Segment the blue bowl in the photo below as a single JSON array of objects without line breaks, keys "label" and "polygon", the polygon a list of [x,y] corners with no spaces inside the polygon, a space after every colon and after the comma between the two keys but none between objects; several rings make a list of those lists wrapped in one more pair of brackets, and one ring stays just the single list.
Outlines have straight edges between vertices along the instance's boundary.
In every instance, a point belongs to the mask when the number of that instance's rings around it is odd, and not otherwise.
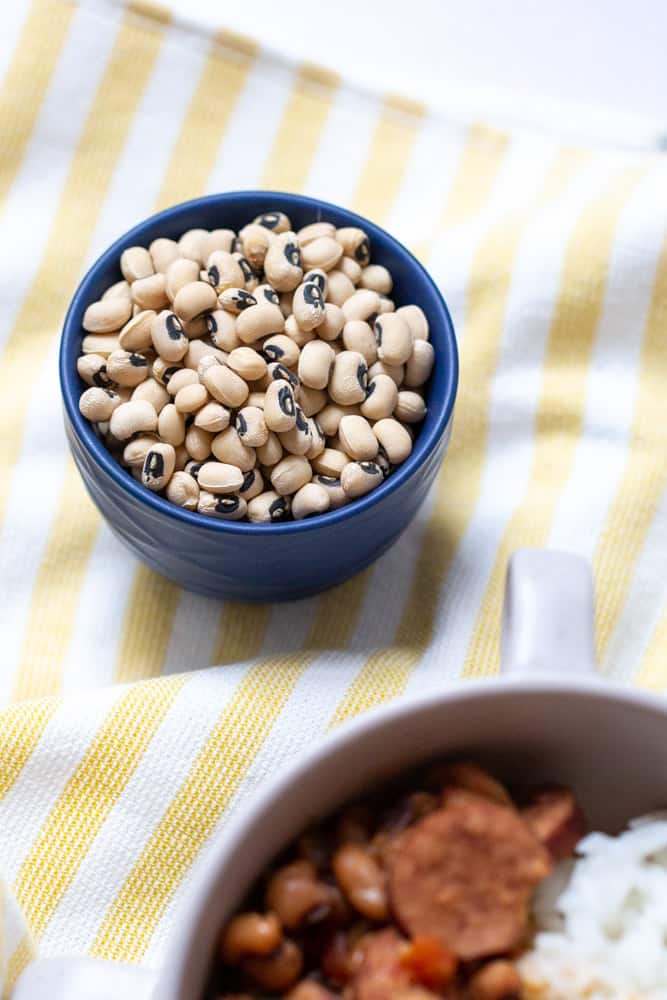
[{"label": "blue bowl", "polygon": [[[65,319],[60,354],[60,376],[68,441],[87,491],[115,534],[148,566],[183,587],[216,598],[257,601],[276,601],[304,597],[340,583],[367,566],[389,548],[413,518],[441,466],[449,436],[458,378],[457,348],[452,322],[442,296],[422,265],[388,233],[352,212],[320,200],[278,192],[252,191],[213,195],[180,204],[146,219],[115,242],[93,265],[77,289]],[[285,210],[296,229],[321,218],[338,226],[361,226],[370,236],[373,262],[386,265],[393,274],[396,304],[417,303],[428,317],[436,361],[427,393],[428,412],[409,458],[374,491],[342,508],[308,520],[267,525],[220,521],[182,509],[147,490],[114,460],[78,410],[78,400],[84,386],[75,368],[83,334],[82,319],[86,307],[121,277],[118,258],[125,247],[148,244],[158,236],[177,238],[189,228],[239,227],[258,214],[274,209]]]}]

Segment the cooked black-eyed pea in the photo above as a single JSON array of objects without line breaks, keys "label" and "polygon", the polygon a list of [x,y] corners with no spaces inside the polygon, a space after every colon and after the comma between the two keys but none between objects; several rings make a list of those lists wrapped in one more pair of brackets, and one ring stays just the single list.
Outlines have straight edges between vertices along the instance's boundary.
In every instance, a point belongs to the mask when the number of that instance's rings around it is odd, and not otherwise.
[{"label": "cooked black-eyed pea", "polygon": [[226,288],[218,297],[218,303],[222,309],[235,315],[252,306],[256,306],[258,302],[255,296],[244,288]]},{"label": "cooked black-eyed pea", "polygon": [[174,372],[169,380],[167,387],[168,394],[174,398],[180,391],[183,388],[190,385],[199,385],[199,380],[197,372],[189,368],[180,368]]},{"label": "cooked black-eyed pea", "polygon": [[270,478],[274,490],[279,494],[284,496],[294,494],[312,478],[312,470],[309,461],[302,455],[289,454],[273,467]]},{"label": "cooked black-eyed pea", "polygon": [[202,408],[197,411],[194,421],[195,426],[199,427],[206,431],[216,434],[227,428],[230,424],[231,416],[229,409],[216,402],[208,402]]},{"label": "cooked black-eyed pea", "polygon": [[357,289],[341,306],[346,322],[350,320],[368,320],[378,314],[380,307],[380,299],[378,293],[370,289]]},{"label": "cooked black-eyed pea", "polygon": [[248,520],[253,523],[273,523],[282,521],[289,517],[291,506],[288,496],[281,496],[276,492],[271,490],[259,494],[248,502],[247,512]]},{"label": "cooked black-eyed pea", "polygon": [[242,484],[238,492],[241,497],[247,502],[262,493],[264,489],[264,481],[260,472],[257,468],[253,468],[244,475]]},{"label": "cooked black-eyed pea", "polygon": [[341,473],[340,479],[343,490],[350,499],[354,499],[363,496],[378,486],[383,482],[383,475],[381,469],[375,462],[369,461],[362,462],[349,462]]},{"label": "cooked black-eyed pea", "polygon": [[105,290],[101,297],[101,301],[104,301],[108,299],[120,297],[131,301],[131,285],[124,279],[115,283]]},{"label": "cooked black-eyed pea", "polygon": [[325,513],[330,507],[330,497],[326,490],[320,485],[311,481],[302,486],[292,497],[292,515],[295,520],[299,520]]},{"label": "cooked black-eyed pea", "polygon": [[342,416],[349,414],[357,414],[361,411],[357,405],[348,406],[344,406],[328,401],[326,405],[318,412],[317,417],[320,426],[326,437],[332,437],[338,433],[338,429]]},{"label": "cooked black-eyed pea", "polygon": [[355,286],[348,276],[338,268],[328,272],[327,277],[328,282],[327,289],[327,301],[332,303],[340,307],[355,293]]},{"label": "cooked black-eyed pea", "polygon": [[397,393],[397,402],[394,411],[395,418],[403,423],[412,424],[421,422],[424,418],[426,413],[426,405],[424,399],[418,392],[407,390],[403,390]]},{"label": "cooked black-eyed pea", "polygon": [[381,373],[370,379],[366,398],[360,407],[362,416],[371,421],[379,420],[392,415],[396,406],[398,395],[398,389],[395,382],[387,375]]},{"label": "cooked black-eyed pea", "polygon": [[132,302],[124,297],[113,297],[108,299],[95,302],[88,306],[85,311],[82,323],[84,330],[90,333],[101,334],[107,334],[120,330],[130,318],[132,313]]},{"label": "cooked black-eyed pea", "polygon": [[214,251],[219,250],[230,252],[234,241],[236,238],[236,234],[233,230],[226,228],[219,228],[209,232],[206,239],[206,251],[205,262],[207,262],[210,256]]},{"label": "cooked black-eyed pea", "polygon": [[171,363],[158,356],[153,362],[152,367],[152,376],[163,386],[168,387],[170,380],[177,372],[182,370],[182,365],[177,363]]},{"label": "cooked black-eyed pea", "polygon": [[119,342],[117,334],[89,334],[83,337],[81,350],[83,354],[96,354],[106,359],[109,355],[113,351],[119,348]]},{"label": "cooked black-eyed pea", "polygon": [[209,257],[207,263],[208,276],[211,285],[218,295],[226,289],[232,287],[236,288],[245,287],[245,275],[237,259],[229,252],[216,250]]},{"label": "cooked black-eyed pea", "polygon": [[230,352],[240,345],[241,343],[236,333],[236,321],[233,315],[223,310],[214,310],[206,316],[207,331],[213,345],[218,349]]},{"label": "cooked black-eyed pea", "polygon": [[216,494],[237,494],[242,487],[244,480],[244,475],[238,467],[226,463],[210,461],[202,464],[198,472],[198,483],[201,488]]},{"label": "cooked black-eyed pea", "polygon": [[291,313],[285,320],[285,333],[296,345],[300,349],[307,343],[315,340],[319,334],[314,331],[305,331],[300,328],[294,316]]},{"label": "cooked black-eyed pea", "polygon": [[171,263],[180,257],[181,253],[177,241],[170,239],[161,237],[153,240],[149,246],[149,251],[152,260],[154,271],[159,272],[166,273]]},{"label": "cooked black-eyed pea", "polygon": [[121,255],[120,260],[120,265],[121,271],[126,281],[131,284],[138,279],[147,277],[155,273],[155,270],[150,252],[143,247],[135,246],[126,249]]},{"label": "cooked black-eyed pea", "polygon": [[142,468],[142,484],[152,491],[157,493],[166,486],[174,473],[175,463],[175,451],[173,446],[165,442],[159,442],[152,446],[147,453]]},{"label": "cooked black-eyed pea", "polygon": [[163,310],[151,321],[151,337],[155,351],[165,362],[178,362],[184,357],[188,350],[189,342],[184,333],[181,321],[174,313],[168,310]]},{"label": "cooked black-eyed pea", "polygon": [[195,413],[200,409],[209,401],[210,397],[204,385],[198,383],[184,386],[176,393],[174,400],[175,407],[182,413],[187,414]]},{"label": "cooked black-eyed pea", "polygon": [[335,227],[332,223],[324,222],[315,222],[307,225],[298,230],[297,235],[300,245],[303,247],[322,237],[335,238]]},{"label": "cooked black-eyed pea", "polygon": [[173,403],[170,403],[163,408],[158,417],[158,433],[161,439],[170,444],[175,448],[184,443],[186,434],[185,418],[183,414]]},{"label": "cooked black-eyed pea", "polygon": [[138,432],[152,432],[156,430],[158,417],[154,407],[146,400],[130,400],[115,407],[110,418],[110,431],[116,439],[121,441],[126,440]]},{"label": "cooked black-eyed pea", "polygon": [[361,276],[362,268],[356,260],[347,256],[342,256],[337,266],[339,270],[349,278],[352,283],[356,286],[359,284]]},{"label": "cooked black-eyed pea", "polygon": [[414,343],[412,352],[405,366],[405,385],[411,388],[417,388],[425,384],[431,375],[435,358],[434,350],[430,342],[422,339],[416,339]]},{"label": "cooked black-eyed pea", "polygon": [[361,287],[373,290],[382,295],[389,295],[393,287],[393,279],[391,273],[386,267],[376,264],[372,264],[364,267],[361,271],[359,283]]},{"label": "cooked black-eyed pea", "polygon": [[292,429],[296,423],[296,405],[293,388],[289,382],[280,379],[275,381],[271,381],[266,390],[264,405],[264,416],[267,428],[277,433],[283,433]]},{"label": "cooked black-eyed pea", "polygon": [[258,304],[247,309],[238,315],[235,322],[237,337],[245,344],[251,344],[262,338],[283,332],[285,324],[284,316],[279,308],[268,303],[264,305]]},{"label": "cooked black-eyed pea", "polygon": [[184,444],[189,454],[198,464],[203,462],[211,455],[212,442],[214,438],[213,434],[193,424],[187,428]]},{"label": "cooked black-eyed pea", "polygon": [[313,440],[311,426],[309,420],[305,415],[301,407],[297,405],[295,412],[295,425],[289,430],[279,434],[281,444],[284,449],[294,455],[304,455],[309,452],[313,444]]},{"label": "cooked black-eyed pea", "polygon": [[314,340],[304,346],[298,359],[298,375],[301,382],[306,386],[312,389],[322,390],[327,387],[336,356],[330,345],[324,341]]},{"label": "cooked black-eyed pea", "polygon": [[312,466],[315,472],[321,475],[339,478],[343,470],[350,461],[350,456],[344,452],[326,446],[319,455],[312,459]]},{"label": "cooked black-eyed pea", "polygon": [[94,386],[84,391],[79,399],[79,408],[82,415],[91,422],[109,421],[113,412],[122,402],[120,395],[111,389]]},{"label": "cooked black-eyed pea", "polygon": [[260,271],[263,267],[266,254],[272,238],[272,232],[266,227],[256,223],[250,223],[240,230],[239,237],[241,241],[242,251],[254,271]]},{"label": "cooked black-eyed pea", "polygon": [[269,433],[264,417],[264,411],[256,407],[246,406],[238,411],[235,422],[235,427],[242,442],[249,447],[254,448],[260,447],[266,443]]},{"label": "cooked black-eyed pea", "polygon": [[387,364],[396,366],[405,364],[411,356],[413,348],[413,339],[407,322],[396,313],[389,313],[377,318],[374,325],[377,347],[377,355],[379,360]]},{"label": "cooked black-eyed pea", "polygon": [[150,369],[149,363],[144,355],[120,349],[111,353],[107,360],[107,370],[114,382],[126,387],[135,387],[148,377]]},{"label": "cooked black-eyed pea", "polygon": [[374,459],[379,447],[378,441],[368,421],[362,416],[347,415],[342,418],[340,422],[338,434],[340,442],[345,452],[356,461],[366,461]]},{"label": "cooked black-eyed pea", "polygon": [[180,253],[182,257],[196,262],[200,265],[205,264],[207,257],[209,231],[202,228],[194,228],[185,232],[180,238],[178,242]]},{"label": "cooked black-eyed pea", "polygon": [[346,350],[336,355],[332,372],[329,383],[329,393],[334,402],[344,405],[348,405],[362,402],[366,396],[368,373],[368,368],[365,360],[359,352]]},{"label": "cooked black-eyed pea", "polygon": [[357,227],[344,227],[336,229],[336,240],[341,244],[345,255],[354,259],[363,267],[369,263],[370,259],[370,242],[366,233],[361,229]]},{"label": "cooked black-eyed pea", "polygon": [[243,274],[244,282],[244,288],[252,294],[259,285],[259,276],[254,270],[249,260],[248,260],[240,250],[232,252],[232,255],[237,262]]},{"label": "cooked black-eyed pea", "polygon": [[218,303],[218,298],[212,286],[202,281],[194,281],[183,286],[177,293],[174,299],[173,306],[174,312],[184,321],[191,321],[208,312],[215,310]]},{"label": "cooked black-eyed pea", "polygon": [[412,438],[407,429],[398,421],[392,418],[384,418],[373,424],[373,432],[379,442],[382,446],[391,464],[395,465],[405,461],[412,451]]},{"label": "cooked black-eyed pea", "polygon": [[152,347],[151,328],[152,322],[156,315],[155,310],[142,310],[128,320],[118,335],[119,344],[122,349],[128,351],[144,351]]},{"label": "cooked black-eyed pea", "polygon": [[267,362],[279,362],[290,368],[296,366],[299,360],[300,350],[294,341],[286,334],[277,334],[268,338],[263,342],[261,352]]},{"label": "cooked black-eyed pea", "polygon": [[197,510],[199,513],[225,520],[238,521],[245,517],[247,510],[246,500],[235,494],[215,494],[200,488]]},{"label": "cooked black-eyed pea", "polygon": [[233,409],[242,406],[247,398],[249,390],[247,384],[239,375],[225,364],[209,367],[203,374],[203,384],[213,398],[224,405]]},{"label": "cooked black-eyed pea", "polygon": [[280,292],[293,291],[301,281],[303,276],[303,269],[301,265],[301,254],[296,234],[290,231],[286,231],[276,236],[269,246],[264,262],[264,269],[266,277],[271,286]]},{"label": "cooked black-eyed pea", "polygon": [[350,320],[345,323],[342,333],[343,343],[346,349],[359,352],[364,358],[369,367],[374,364],[377,359],[377,343],[375,334],[369,323],[363,320]]},{"label": "cooked black-eyed pea", "polygon": [[257,448],[256,453],[258,461],[265,467],[270,468],[279,462],[283,456],[284,452],[278,436],[275,432],[270,431],[267,440],[265,444]]},{"label": "cooked black-eyed pea", "polygon": [[326,391],[309,387],[302,383],[299,392],[299,403],[307,417],[312,417],[319,413],[326,405],[328,401],[328,396]]},{"label": "cooked black-eyed pea", "polygon": [[350,499],[342,488],[339,477],[318,474],[313,477],[312,482],[318,485],[325,490],[329,498],[329,509],[333,510],[338,509],[350,502]]},{"label": "cooked black-eyed pea", "polygon": [[318,283],[312,282],[304,282],[298,286],[294,293],[292,304],[292,311],[296,321],[300,328],[308,332],[318,327],[324,318],[325,306],[323,294]]},{"label": "cooked black-eyed pea", "polygon": [[160,442],[156,434],[151,433],[149,434],[141,434],[135,437],[126,444],[123,451],[122,456],[123,463],[129,468],[141,470],[143,466],[146,456],[151,448]]},{"label": "cooked black-eyed pea", "polygon": [[196,480],[190,475],[184,471],[177,470],[173,474],[166,487],[165,495],[168,500],[178,506],[193,511],[197,510],[200,492],[199,486]]},{"label": "cooked black-eyed pea", "polygon": [[285,213],[278,211],[271,211],[259,215],[253,219],[253,224],[261,225],[277,234],[279,234],[291,231],[291,222],[289,218]]},{"label": "cooked black-eyed pea", "polygon": [[172,303],[180,289],[187,285],[200,279],[200,270],[199,266],[195,261],[181,257],[178,257],[169,264],[165,274],[166,290],[168,298]]},{"label": "cooked black-eyed pea", "polygon": [[326,272],[335,268],[342,257],[343,249],[333,236],[321,236],[309,242],[301,248],[301,261],[305,270],[316,268]]},{"label": "cooked black-eyed pea", "polygon": [[426,316],[423,310],[417,305],[413,304],[399,307],[396,311],[409,325],[414,340],[429,340],[429,324]]},{"label": "cooked black-eyed pea", "polygon": [[96,354],[82,354],[77,360],[77,370],[80,377],[87,385],[104,388],[109,386],[113,383],[106,369],[106,360],[102,355]]},{"label": "cooked black-eyed pea", "polygon": [[395,383],[398,388],[402,386],[405,375],[405,365],[391,365],[386,362],[378,361],[369,367],[369,378],[373,379],[379,374],[387,375]]},{"label": "cooked black-eyed pea", "polygon": [[133,302],[143,310],[153,310],[158,311],[168,306],[169,302],[166,289],[166,276],[159,272],[150,276],[138,279],[132,283],[131,289]]},{"label": "cooked black-eyed pea", "polygon": [[211,450],[218,461],[235,466],[243,472],[247,472],[256,465],[256,457],[255,450],[245,444],[241,439],[235,427],[230,426],[215,436],[211,443]]},{"label": "cooked black-eyed pea", "polygon": [[256,299],[258,304],[268,304],[280,306],[280,297],[274,288],[268,283],[259,284],[254,291],[253,294]]}]

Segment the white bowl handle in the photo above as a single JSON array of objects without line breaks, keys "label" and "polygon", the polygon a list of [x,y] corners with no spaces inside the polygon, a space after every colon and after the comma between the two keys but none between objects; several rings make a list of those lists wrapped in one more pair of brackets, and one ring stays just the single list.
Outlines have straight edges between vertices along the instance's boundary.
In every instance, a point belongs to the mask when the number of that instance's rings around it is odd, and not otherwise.
[{"label": "white bowl handle", "polygon": [[518,550],[511,558],[508,568],[503,613],[501,670],[507,674],[590,674],[596,672],[594,636],[594,603],[592,574],[588,561],[573,553],[536,549]]},{"label": "white bowl handle", "polygon": [[38,959],[29,965],[18,981],[11,995],[11,1000],[149,1000],[153,996],[157,978],[155,974],[135,966],[93,959]]}]

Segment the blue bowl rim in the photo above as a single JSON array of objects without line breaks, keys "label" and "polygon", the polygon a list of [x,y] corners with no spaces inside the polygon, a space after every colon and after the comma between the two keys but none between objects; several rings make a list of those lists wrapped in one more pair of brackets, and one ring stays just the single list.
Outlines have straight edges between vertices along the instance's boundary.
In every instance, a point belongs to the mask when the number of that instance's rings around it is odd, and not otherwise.
[{"label": "blue bowl rim", "polygon": [[[342,206],[311,197],[270,190],[243,190],[212,194],[181,202],[145,219],[117,238],[91,266],[81,281],[73,297],[64,320],[59,356],[59,376],[66,414],[89,454],[119,487],[156,512],[197,528],[224,533],[243,535],[300,533],[336,525],[369,510],[407,482],[430,456],[446,429],[453,411],[458,383],[458,352],[454,328],[447,305],[439,289],[425,267],[401,242],[381,227]],[[437,421],[426,435],[423,430],[417,435],[414,448],[409,458],[377,488],[346,506],[308,519],[266,525],[221,520],[185,510],[148,490],[126,473],[101,442],[79,410],[79,379],[75,367],[70,367],[66,356],[68,341],[80,333],[80,327],[74,325],[74,314],[91,302],[89,288],[99,271],[116,262],[129,240],[143,245],[145,229],[167,222],[189,207],[211,206],[216,209],[225,204],[267,198],[289,213],[290,206],[311,205],[314,211],[344,213],[350,224],[364,228],[372,240],[377,237],[392,244],[395,251],[406,260],[410,267],[419,271],[431,287],[442,313],[441,319],[445,330],[445,357],[438,360],[446,366],[447,380],[442,408]]]}]

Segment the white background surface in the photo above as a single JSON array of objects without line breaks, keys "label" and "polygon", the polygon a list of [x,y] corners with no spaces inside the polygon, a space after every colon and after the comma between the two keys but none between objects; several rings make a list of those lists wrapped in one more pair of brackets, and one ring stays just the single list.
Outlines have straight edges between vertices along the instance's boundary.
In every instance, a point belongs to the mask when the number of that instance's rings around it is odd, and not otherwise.
[{"label": "white background surface", "polygon": [[412,0],[255,0],[230,4],[215,0],[167,0],[167,5],[190,19],[239,31],[298,60],[307,60],[331,67],[365,85],[424,99],[455,114],[489,115],[632,145],[652,144],[667,125],[667,0]]}]

